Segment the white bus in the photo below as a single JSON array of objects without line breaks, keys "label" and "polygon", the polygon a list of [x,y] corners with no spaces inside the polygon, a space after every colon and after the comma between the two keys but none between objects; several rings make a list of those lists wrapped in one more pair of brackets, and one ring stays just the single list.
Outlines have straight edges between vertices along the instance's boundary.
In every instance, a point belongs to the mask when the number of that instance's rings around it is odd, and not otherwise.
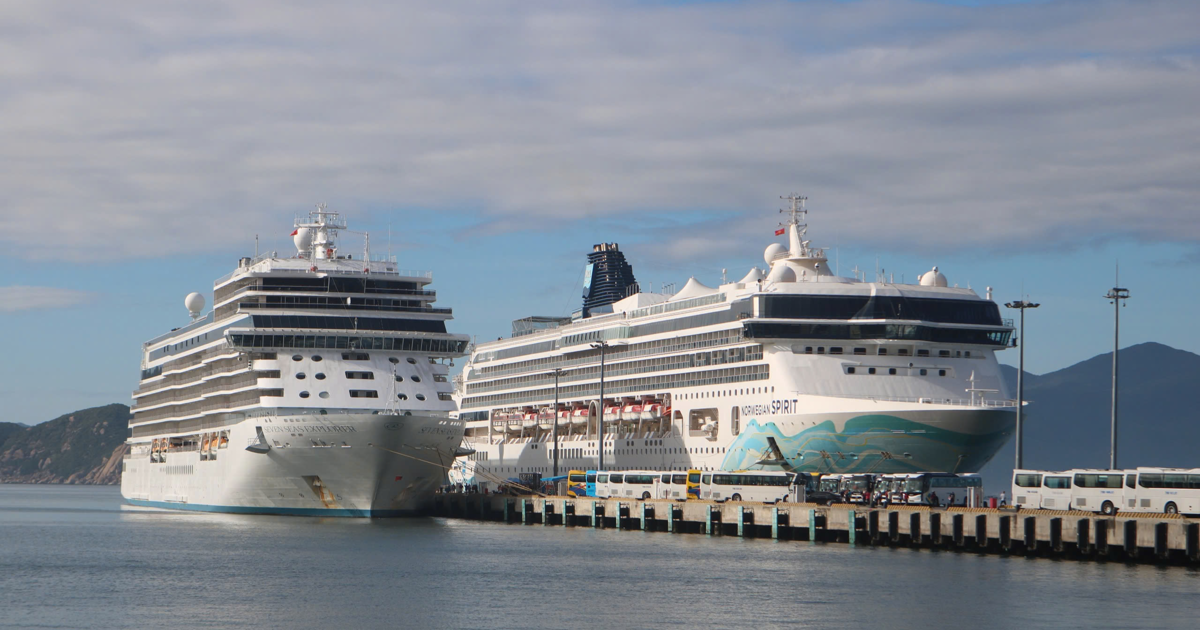
[{"label": "white bus", "polygon": [[[1126,471],[1126,483],[1123,507],[1123,511],[1191,515],[1200,514],[1200,469],[1179,469],[1139,467],[1134,471]],[[1136,475],[1135,487],[1130,487],[1130,483]]]},{"label": "white bus", "polygon": [[623,481],[623,473],[612,473],[608,471],[596,471],[595,494],[596,498],[611,498],[614,496],[620,496],[620,487]]},{"label": "white bus", "polygon": [[661,472],[654,495],[656,498],[680,501],[686,501],[688,498],[688,472]]},{"label": "white bus", "polygon": [[728,500],[752,502],[775,503],[782,501],[795,501],[793,487],[794,473],[779,471],[745,471],[741,472],[724,472],[702,473],[700,492],[701,499],[723,502]]},{"label": "white bus", "polygon": [[1012,493],[1014,506],[1022,508],[1035,509],[1068,510],[1072,508],[1073,484],[1073,471],[1060,472],[1017,469],[1013,473]]},{"label": "white bus", "polygon": [[1124,471],[1076,469],[1068,471],[1072,476],[1071,507],[1078,510],[1097,512],[1106,515],[1115,514],[1118,508],[1125,505]]},{"label": "white bus", "polygon": [[933,505],[933,495],[937,494],[937,506],[949,506],[953,494],[953,505],[961,506],[979,507],[969,505],[969,500],[973,490],[977,504],[983,497],[982,479],[976,474],[932,473],[911,473],[903,476],[903,488],[899,494],[903,496],[903,504],[914,505]]},{"label": "white bus", "polygon": [[660,473],[656,471],[641,471],[624,471],[619,493],[614,485],[612,496],[616,498],[650,499],[655,496]]}]

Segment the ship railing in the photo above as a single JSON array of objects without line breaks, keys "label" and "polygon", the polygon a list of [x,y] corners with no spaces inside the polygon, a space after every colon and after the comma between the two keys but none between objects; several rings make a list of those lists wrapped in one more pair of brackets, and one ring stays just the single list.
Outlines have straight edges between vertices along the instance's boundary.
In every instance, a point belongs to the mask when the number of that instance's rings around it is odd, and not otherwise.
[{"label": "ship railing", "polygon": [[959,406],[993,408],[1014,408],[1018,405],[1016,400],[999,400],[978,398],[974,400],[966,399],[927,397],[904,397],[861,395],[838,395],[839,398],[849,398],[882,402],[894,402]]}]

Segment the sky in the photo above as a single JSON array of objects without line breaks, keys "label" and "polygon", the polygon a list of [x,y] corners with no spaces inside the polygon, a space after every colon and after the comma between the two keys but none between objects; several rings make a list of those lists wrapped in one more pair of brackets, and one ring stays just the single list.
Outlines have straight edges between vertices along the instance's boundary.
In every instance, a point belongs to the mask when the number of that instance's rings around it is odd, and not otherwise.
[{"label": "sky", "polygon": [[[593,243],[618,242],[646,290],[694,277],[711,286],[761,265],[788,193],[808,195],[810,236],[844,276],[856,268],[910,282],[935,265],[954,283],[1005,302],[1025,297],[1043,305],[1027,313],[1026,368],[1044,374],[1112,349],[1113,307],[1102,297],[1118,280],[1132,295],[1121,315],[1121,347],[1150,340],[1200,353],[1193,313],[1200,311],[1200,115],[1200,2],[1131,1],[514,2],[75,2],[10,0],[0,5],[0,235],[8,264],[0,279],[0,314],[10,358],[0,365],[0,421],[41,422],[80,408],[129,400],[138,378],[141,343],[188,321],[182,298],[192,290],[205,293],[255,247],[290,254],[291,221],[324,201],[372,236],[372,254],[393,252],[403,268],[431,270],[440,305],[455,309],[451,330],[486,340],[509,334],[511,320],[530,315],[566,315],[580,306],[583,265]],[[342,251],[361,252],[359,236],[346,236]]]}]

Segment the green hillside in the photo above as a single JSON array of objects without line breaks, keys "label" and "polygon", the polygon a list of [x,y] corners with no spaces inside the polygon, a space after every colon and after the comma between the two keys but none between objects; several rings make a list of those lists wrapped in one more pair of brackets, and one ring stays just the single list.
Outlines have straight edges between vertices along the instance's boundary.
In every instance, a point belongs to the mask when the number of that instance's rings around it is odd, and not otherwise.
[{"label": "green hillside", "polygon": [[126,438],[130,411],[127,405],[113,404],[74,412],[44,423],[28,427],[6,423],[0,424],[0,483],[119,483],[119,465],[109,466],[115,452],[122,448]]}]

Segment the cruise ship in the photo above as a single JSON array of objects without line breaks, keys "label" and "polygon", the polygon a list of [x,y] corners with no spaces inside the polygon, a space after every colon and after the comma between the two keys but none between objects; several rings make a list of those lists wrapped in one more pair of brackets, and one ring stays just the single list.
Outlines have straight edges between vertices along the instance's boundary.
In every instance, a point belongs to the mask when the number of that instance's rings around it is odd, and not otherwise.
[{"label": "cruise ship", "polygon": [[[221,512],[374,517],[408,514],[421,510],[445,481],[463,437],[463,423],[456,418],[449,371],[454,359],[465,355],[470,338],[446,332],[451,309],[435,307],[430,272],[401,270],[392,256],[371,258],[368,235],[350,232],[340,214],[321,207],[293,225],[294,254],[243,257],[234,271],[214,282],[212,310],[202,316],[205,298],[196,292],[184,299],[193,321],[143,344],[140,384],[136,391],[121,485],[123,497],[135,506]],[[342,234],[362,236],[362,253],[338,249]]]},{"label": "cruise ship", "polygon": [[805,198],[793,194],[776,236],[786,236],[787,244],[771,243],[764,252],[766,269],[752,268],[740,279],[707,286],[693,276],[678,292],[641,292],[617,244],[596,245],[586,271],[584,308],[569,318],[532,317],[514,321],[512,337],[476,345],[457,383],[461,418],[466,424],[465,445],[475,452],[458,464],[454,478],[465,483],[497,482],[526,473],[554,474],[556,436],[559,475],[569,470],[720,470],[781,469],[824,473],[941,471],[976,472],[1006,443],[1015,427],[1015,408],[994,353],[1007,347],[1014,329],[991,298],[951,284],[936,266],[912,284],[897,283],[883,275],[840,277],[830,268],[825,251],[809,244]]}]

